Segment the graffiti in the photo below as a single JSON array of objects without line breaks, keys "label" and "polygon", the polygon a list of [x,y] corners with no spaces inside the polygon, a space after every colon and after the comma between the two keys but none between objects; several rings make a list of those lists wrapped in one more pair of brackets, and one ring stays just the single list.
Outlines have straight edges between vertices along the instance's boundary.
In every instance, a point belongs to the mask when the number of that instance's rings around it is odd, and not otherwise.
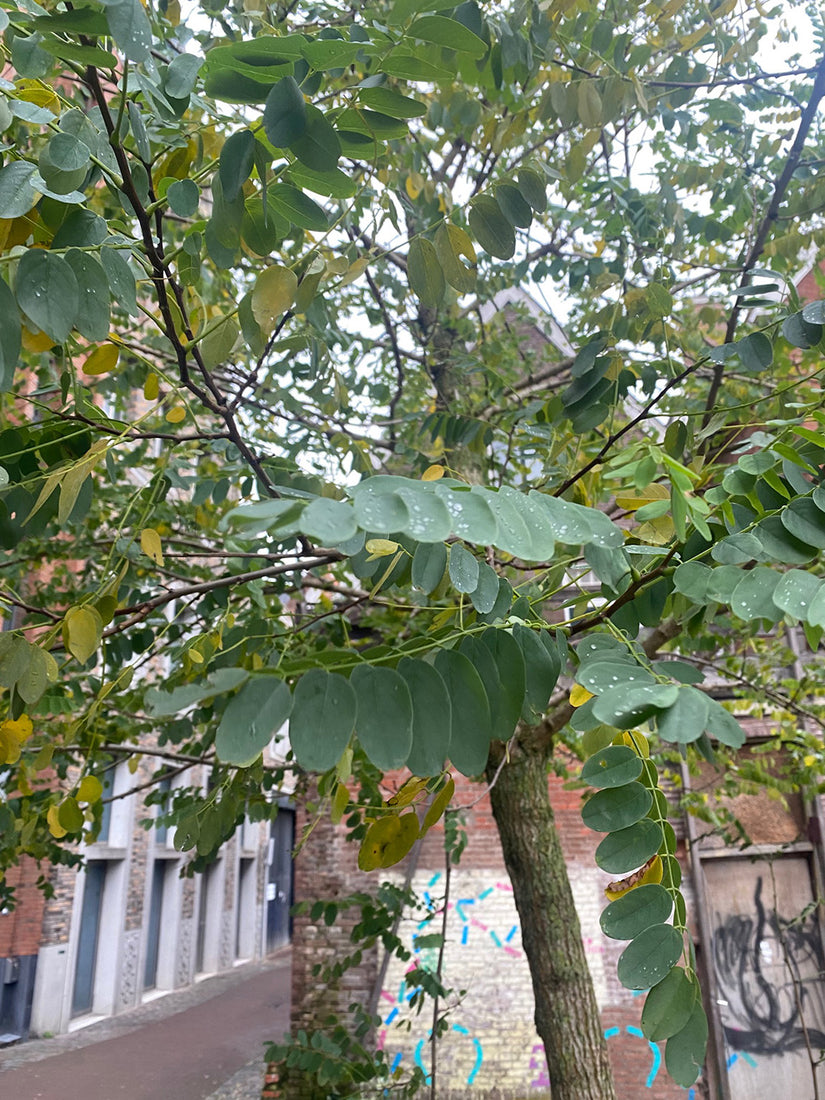
[{"label": "graffiti", "polygon": [[818,928],[812,915],[801,921],[786,920],[774,910],[767,911],[762,899],[763,879],[758,877],[754,894],[755,917],[732,914],[716,929],[713,939],[713,954],[719,989],[725,1037],[730,1050],[763,1055],[772,1055],[805,1048],[807,1038],[813,1048],[825,1048],[825,1002],[821,980],[824,962]]},{"label": "graffiti", "polygon": [[[546,1058],[542,1044],[535,1044],[532,1049],[530,1067],[531,1071],[538,1071],[538,1075],[530,1082],[531,1088],[549,1088],[551,1083],[547,1066]],[[641,1029],[632,1025],[627,1025],[624,1030],[631,1036],[635,1038],[640,1038],[647,1042],[652,1054],[652,1064],[645,1083],[647,1088],[652,1088],[660,1069],[662,1060],[660,1050],[656,1044],[645,1039]],[[605,1029],[604,1035],[607,1040],[621,1035],[622,1029],[616,1025]]]},{"label": "graffiti", "polygon": [[[483,1050],[481,1042],[477,1037],[470,1036],[469,1029],[457,1024],[453,1024],[451,1030],[463,1036],[469,1036],[474,1047],[475,1062],[466,1079],[467,1085],[472,1085],[483,1062]],[[426,1039],[420,1039],[415,1048],[415,1063],[425,1072],[427,1085],[431,1082],[431,1077],[422,1059],[422,1055],[425,1042],[429,1040],[432,1034],[430,1029]]]}]

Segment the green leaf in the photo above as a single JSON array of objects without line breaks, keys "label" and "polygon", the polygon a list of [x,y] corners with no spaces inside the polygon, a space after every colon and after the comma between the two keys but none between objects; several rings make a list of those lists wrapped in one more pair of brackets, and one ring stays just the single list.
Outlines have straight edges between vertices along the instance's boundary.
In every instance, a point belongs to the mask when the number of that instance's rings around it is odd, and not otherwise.
[{"label": "green leaf", "polygon": [[0,218],[11,219],[24,215],[34,206],[37,196],[32,181],[35,171],[35,166],[27,161],[13,161],[0,169]]},{"label": "green leaf", "polygon": [[601,914],[600,921],[602,931],[608,936],[615,939],[630,940],[650,926],[665,923],[669,918],[673,908],[672,898],[665,888],[657,884],[646,884],[634,888],[608,905]]},{"label": "green leaf", "polygon": [[275,210],[288,220],[291,224],[313,231],[326,231],[329,227],[329,219],[325,210],[313,200],[291,185],[287,184],[277,184],[270,189],[270,201]]},{"label": "green leaf", "polygon": [[450,755],[453,765],[465,776],[472,777],[483,773],[486,764],[492,732],[491,717],[488,699],[481,680],[472,663],[463,655],[454,650],[438,650],[435,659],[435,668],[444,681],[452,704]]},{"label": "green leaf", "polygon": [[492,611],[499,597],[499,577],[495,570],[485,562],[478,561],[478,583],[471,593],[470,597],[474,607],[479,613],[484,614]]},{"label": "green leaf", "polygon": [[381,70],[386,74],[414,82],[418,81],[429,82],[451,81],[455,76],[446,69],[436,66],[418,56],[412,51],[404,47],[396,47],[387,54],[380,63]]},{"label": "green leaf", "polygon": [[447,567],[447,549],[443,543],[418,543],[413,557],[412,568],[412,585],[429,595],[439,586]]},{"label": "green leaf", "polygon": [[30,249],[22,256],[18,264],[15,288],[18,303],[23,311],[38,329],[42,330],[58,344],[66,340],[73,326],[80,307],[80,291],[72,268],[63,257],[41,249]]},{"label": "green leaf", "polygon": [[429,483],[411,481],[406,484],[400,485],[395,489],[395,493],[405,504],[408,515],[403,530],[417,541],[430,543],[443,542],[450,534],[452,525],[449,513],[443,501],[432,491]]},{"label": "green leaf", "polygon": [[254,134],[246,128],[230,136],[223,145],[220,156],[219,174],[224,197],[227,201],[232,202],[240,195],[243,185],[250,176],[254,164],[255,140]]},{"label": "green leaf", "polygon": [[106,17],[112,37],[124,56],[130,61],[141,62],[149,59],[152,42],[152,31],[147,17],[139,0],[117,0],[116,4],[106,1],[104,5]]},{"label": "green leaf", "polygon": [[476,58],[485,57],[488,47],[480,38],[458,21],[439,15],[422,16],[414,22],[406,33],[410,37],[461,52],[465,52]]},{"label": "green leaf", "polygon": [[398,664],[397,672],[406,682],[412,700],[412,744],[405,764],[413,775],[425,777],[439,775],[450,752],[451,720],[452,707],[447,685],[434,667],[426,662],[405,657]]},{"label": "green leaf", "polygon": [[811,606],[822,585],[820,579],[806,572],[792,568],[782,575],[773,593],[772,599],[778,608],[800,620],[807,620]]},{"label": "green leaf", "polygon": [[324,498],[318,498],[308,504],[301,517],[301,529],[305,534],[326,546],[335,546],[345,542],[354,536],[358,529],[354,511],[351,505],[342,501]]},{"label": "green leaf", "polygon": [[100,259],[108,279],[111,297],[132,316],[137,315],[136,292],[136,280],[127,262],[120,251],[110,247],[100,248]]},{"label": "green leaf", "polygon": [[649,818],[644,817],[633,824],[608,834],[600,843],[596,849],[595,860],[598,866],[612,874],[624,875],[642,866],[659,851],[663,839],[661,827]]},{"label": "green leaf", "polygon": [[632,685],[655,684],[655,678],[645,669],[629,660],[619,661],[611,650],[598,654],[603,659],[597,660],[592,658],[582,665],[576,674],[576,681],[594,694],[600,694],[615,688],[625,688]]},{"label": "green leaf", "polygon": [[14,373],[20,355],[22,330],[16,301],[7,284],[0,278],[0,392],[7,392],[13,387]]},{"label": "green leaf", "polygon": [[678,690],[678,696],[674,705],[656,715],[657,731],[662,739],[670,742],[689,743],[697,740],[706,729],[709,710],[709,700],[707,695],[690,686],[681,686]]},{"label": "green leaf", "polygon": [[306,135],[308,121],[307,103],[295,79],[290,75],[285,77],[273,86],[267,96],[262,121],[267,138],[275,148],[286,148]]},{"label": "green leaf", "polygon": [[707,601],[708,587],[711,579],[712,571],[710,567],[702,563],[696,562],[687,562],[677,567],[673,579],[676,590],[684,595],[694,603],[702,605]]},{"label": "green leaf", "polygon": [[317,172],[297,162],[291,165],[289,169],[289,177],[296,186],[324,196],[341,199],[352,197],[356,192],[357,188],[354,180],[339,169],[335,168],[324,172]]},{"label": "green leaf", "polygon": [[544,212],[547,206],[546,193],[546,184],[538,172],[528,168],[521,168],[517,174],[518,186],[522,196],[535,212],[540,213]]},{"label": "green leaf", "polygon": [[479,563],[475,556],[468,551],[459,543],[455,543],[450,547],[449,570],[451,583],[456,590],[463,593],[469,593],[475,590],[478,584],[479,572]]},{"label": "green leaf", "polygon": [[665,1052],[665,1063],[669,1076],[680,1086],[687,1088],[695,1082],[701,1072],[704,1063],[708,1037],[708,1023],[701,1000],[697,998],[690,1017],[683,1029],[668,1039]]},{"label": "green leaf", "polygon": [[153,717],[171,717],[195,704],[233,690],[248,680],[249,674],[246,670],[235,667],[216,669],[203,681],[178,687],[169,692],[152,688],[147,692],[146,699],[148,713]]},{"label": "green leaf", "polygon": [[581,771],[581,779],[597,789],[610,788],[624,785],[638,778],[642,769],[642,760],[629,746],[619,745],[611,745],[594,754],[586,761]]},{"label": "green leaf", "polygon": [[309,671],[300,679],[295,687],[289,733],[293,751],[299,765],[309,771],[324,772],[335,765],[346,748],[355,726],[357,707],[356,695],[350,683],[341,675],[316,668]]},{"label": "green leaf", "polygon": [[739,357],[745,369],[749,371],[758,372],[765,370],[771,363],[773,359],[773,347],[770,341],[764,333],[754,332],[737,342],[736,347]]},{"label": "green leaf", "polygon": [[781,614],[773,600],[773,593],[781,576],[775,571],[763,566],[756,566],[752,570],[746,571],[732,592],[730,602],[732,611],[745,621],[763,618],[775,622],[779,621]]},{"label": "green leaf", "polygon": [[78,304],[74,319],[74,326],[80,334],[93,343],[99,343],[108,336],[110,312],[109,285],[106,273],[97,258],[87,252],[72,247],[67,253],[65,259],[74,275],[78,291]]},{"label": "green leaf", "polygon": [[405,680],[396,672],[387,668],[358,665],[353,670],[349,680],[357,699],[356,734],[370,761],[383,772],[403,766],[412,748],[412,699]]},{"label": "green leaf", "polygon": [[332,126],[319,110],[313,107],[307,107],[306,128],[302,135],[289,143],[289,147],[296,157],[309,169],[321,173],[334,171],[341,155],[341,143],[338,136]]},{"label": "green leaf", "polygon": [[409,512],[403,500],[395,493],[395,489],[404,483],[404,479],[389,476],[379,475],[364,480],[352,489],[356,518],[363,529],[379,534],[387,534],[405,529],[409,519]]},{"label": "green leaf", "polygon": [[825,300],[820,300],[808,303],[802,308],[802,316],[804,320],[810,324],[821,325],[825,325]]},{"label": "green leaf", "polygon": [[194,88],[198,74],[203,63],[203,59],[194,54],[184,52],[177,55],[170,63],[164,75],[164,90],[167,95],[175,99],[184,99],[190,95]]},{"label": "green leaf", "polygon": [[509,222],[515,227],[524,228],[529,228],[532,222],[533,213],[530,206],[515,186],[505,182],[495,188],[495,199],[500,209]]},{"label": "green leaf", "polygon": [[676,702],[679,689],[674,685],[652,684],[642,684],[638,686],[613,688],[601,695],[594,703],[593,714],[599,720],[620,729],[630,729],[654,716],[658,711],[666,709]]},{"label": "green leaf", "polygon": [[513,628],[512,635],[523,656],[526,673],[526,684],[523,717],[528,721],[536,720],[546,709],[559,675],[561,662],[557,652],[553,652],[545,643],[545,638],[549,637],[544,630],[538,632],[517,623]]},{"label": "green leaf", "polygon": [[821,549],[825,549],[825,515],[808,496],[791,501],[780,513],[781,522],[787,531],[795,538],[808,545]]},{"label": "green leaf", "polygon": [[407,269],[410,286],[424,307],[437,308],[443,300],[446,287],[445,277],[434,245],[428,239],[417,237],[410,243],[407,260]]},{"label": "green leaf", "polygon": [[660,982],[674,966],[681,955],[683,947],[682,935],[671,925],[663,923],[651,926],[644,930],[627,946],[618,960],[617,975],[621,984],[630,989],[648,989]]},{"label": "green leaf", "polygon": [[783,564],[804,564],[814,559],[817,555],[816,549],[793,535],[785,526],[781,517],[776,515],[762,520],[753,528],[753,533],[758,539],[769,558]]},{"label": "green leaf", "polygon": [[782,333],[786,340],[795,347],[807,350],[818,344],[822,338],[823,332],[823,324],[815,324],[807,321],[801,311],[786,318],[782,326]]},{"label": "green leaf", "polygon": [[219,759],[225,763],[246,766],[254,762],[289,717],[293,701],[287,683],[272,676],[260,676],[249,679],[227,705],[216,733],[215,751]]},{"label": "green leaf", "polygon": [[598,832],[616,832],[634,824],[646,816],[652,805],[652,797],[649,790],[639,782],[631,782],[622,786],[600,790],[589,798],[582,808],[582,818],[587,827]]},{"label": "green leaf", "polygon": [[651,989],[646,999],[641,1018],[641,1028],[646,1038],[650,1041],[656,1042],[668,1039],[683,1029],[691,1017],[698,993],[698,987],[688,976],[684,969],[677,966],[668,973],[665,978]]},{"label": "green leaf", "polygon": [[436,481],[434,491],[446,505],[452,521],[452,532],[458,537],[479,545],[495,544],[498,536],[497,522],[492,510],[485,499],[467,489],[454,489]]},{"label": "green leaf", "polygon": [[718,702],[714,699],[708,697],[708,716],[706,730],[721,743],[733,748],[740,748],[745,742],[746,736],[744,731],[734,717]]},{"label": "green leaf", "polygon": [[176,180],[168,187],[167,198],[171,211],[181,217],[187,218],[193,216],[197,211],[200,198],[200,191],[196,183],[191,179]]},{"label": "green leaf", "polygon": [[472,201],[468,216],[469,226],[476,239],[484,250],[502,260],[510,259],[514,255],[516,241],[514,229],[509,220],[504,215],[495,199],[488,195],[481,195]]},{"label": "green leaf", "polygon": [[509,737],[521,713],[524,703],[527,679],[527,673],[523,651],[508,630],[498,628],[485,630],[479,638],[489,651],[497,667],[500,684],[493,714],[497,738],[502,734],[505,738]]},{"label": "green leaf", "polygon": [[427,105],[405,96],[387,87],[359,88],[358,97],[364,106],[398,119],[407,119],[425,116],[427,112]]}]

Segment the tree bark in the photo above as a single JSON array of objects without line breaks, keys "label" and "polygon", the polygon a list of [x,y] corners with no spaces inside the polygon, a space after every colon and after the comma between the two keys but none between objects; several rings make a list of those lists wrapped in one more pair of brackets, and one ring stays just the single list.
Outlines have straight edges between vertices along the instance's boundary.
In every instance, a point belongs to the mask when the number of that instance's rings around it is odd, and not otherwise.
[{"label": "tree bark", "polygon": [[[520,919],[523,944],[530,968],[535,1000],[535,1023],[546,1053],[553,1100],[615,1100],[616,1095],[602,1027],[560,840],[549,799],[547,773],[547,749],[533,743],[525,746],[516,743],[509,760],[502,767],[491,793],[492,806]],[[492,780],[499,762],[490,757],[487,779]]]}]

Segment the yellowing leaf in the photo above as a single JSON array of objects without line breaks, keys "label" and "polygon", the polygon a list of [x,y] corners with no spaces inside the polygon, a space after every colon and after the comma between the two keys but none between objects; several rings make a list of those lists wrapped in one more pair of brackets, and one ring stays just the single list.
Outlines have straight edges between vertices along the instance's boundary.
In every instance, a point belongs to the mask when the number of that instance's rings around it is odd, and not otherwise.
[{"label": "yellowing leaf", "polygon": [[351,264],[348,268],[340,282],[341,287],[346,286],[356,281],[365,271],[370,261],[368,257],[360,257]]},{"label": "yellowing leaf", "polygon": [[424,186],[425,182],[423,176],[419,173],[413,170],[405,181],[405,189],[409,198],[414,201],[418,198]]},{"label": "yellowing leaf", "polygon": [[76,792],[76,798],[78,802],[92,803],[97,801],[101,798],[103,791],[103,785],[97,777],[89,775],[84,777],[81,781]]},{"label": "yellowing leaf", "polygon": [[149,401],[153,401],[157,399],[159,395],[159,379],[157,374],[153,372],[148,375],[144,384],[143,393],[144,398]]},{"label": "yellowing leaf", "polygon": [[40,331],[32,332],[25,327],[22,328],[22,343],[24,348],[29,351],[37,353],[49,350],[54,345],[55,341],[44,333]]},{"label": "yellowing leaf", "polygon": [[164,562],[161,539],[159,533],[153,528],[146,528],[141,531],[140,538],[141,551],[158,565],[163,566]]},{"label": "yellowing leaf", "polygon": [[390,555],[396,552],[398,548],[398,544],[391,540],[377,538],[366,540],[365,548],[370,556],[367,560],[373,560]]},{"label": "yellowing leaf", "polygon": [[78,660],[81,664],[85,664],[95,652],[100,642],[103,625],[100,616],[96,610],[88,607],[75,607],[69,609],[64,617],[63,630],[64,643],[68,652]]},{"label": "yellowing leaf", "polygon": [[59,813],[58,807],[53,805],[47,810],[47,821],[50,833],[57,839],[62,839],[68,831],[60,824],[58,815]]},{"label": "yellowing leaf", "polygon": [[165,419],[170,423],[175,424],[182,422],[186,416],[186,411],[184,407],[180,405],[176,405],[167,412]]},{"label": "yellowing leaf", "polygon": [[89,375],[102,375],[113,369],[119,361],[119,349],[110,343],[105,343],[94,349],[84,362],[82,371]]},{"label": "yellowing leaf", "polygon": [[53,89],[41,81],[33,79],[21,79],[16,82],[15,94],[16,98],[49,109],[54,115],[60,115],[61,107],[59,98]]},{"label": "yellowing leaf", "polygon": [[611,883],[605,888],[605,894],[611,902],[615,900],[631,890],[643,885],[660,883],[663,876],[663,864],[659,855],[655,855],[641,868],[625,878]]},{"label": "yellowing leaf", "polygon": [[23,714],[16,720],[10,719],[3,722],[0,728],[15,738],[18,742],[22,742],[28,738],[33,733],[33,725],[29,715]]},{"label": "yellowing leaf", "polygon": [[421,480],[424,481],[433,481],[438,480],[444,476],[445,470],[443,466],[436,464],[432,464],[423,472]]},{"label": "yellowing leaf", "polygon": [[253,316],[264,334],[269,335],[273,332],[278,318],[288,311],[295,301],[298,288],[298,280],[295,272],[287,268],[275,265],[264,270],[258,277],[252,293],[251,302]]},{"label": "yellowing leaf", "polygon": [[670,495],[669,489],[664,485],[657,483],[651,483],[642,490],[618,490],[616,494],[616,504],[623,509],[633,511],[637,510],[645,505],[658,500],[668,499]]},{"label": "yellowing leaf", "polygon": [[593,697],[593,693],[581,685],[575,683],[570,694],[569,701],[571,706],[578,707],[582,705]]}]

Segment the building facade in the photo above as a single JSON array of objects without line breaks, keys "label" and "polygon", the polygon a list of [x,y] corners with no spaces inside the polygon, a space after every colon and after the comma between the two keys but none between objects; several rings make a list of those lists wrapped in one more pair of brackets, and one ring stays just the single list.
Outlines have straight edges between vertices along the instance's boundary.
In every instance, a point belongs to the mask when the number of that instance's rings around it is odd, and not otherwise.
[{"label": "building facade", "polygon": [[[39,869],[30,859],[17,870],[18,905],[0,916],[0,973],[8,979],[0,988],[0,1041],[11,1042],[25,1037],[55,1035],[125,1011],[142,1002],[243,962],[260,958],[288,941],[294,814],[286,805],[272,822],[245,823],[204,872],[188,876],[184,872],[191,855],[173,847],[173,829],[151,822],[158,808],[146,805],[137,789],[149,780],[158,761],[147,755],[133,775],[125,763],[114,769],[96,842],[85,846],[83,868],[54,867],[48,870],[53,894],[49,899],[35,885]],[[196,768],[174,780],[185,786],[199,781]]]}]

